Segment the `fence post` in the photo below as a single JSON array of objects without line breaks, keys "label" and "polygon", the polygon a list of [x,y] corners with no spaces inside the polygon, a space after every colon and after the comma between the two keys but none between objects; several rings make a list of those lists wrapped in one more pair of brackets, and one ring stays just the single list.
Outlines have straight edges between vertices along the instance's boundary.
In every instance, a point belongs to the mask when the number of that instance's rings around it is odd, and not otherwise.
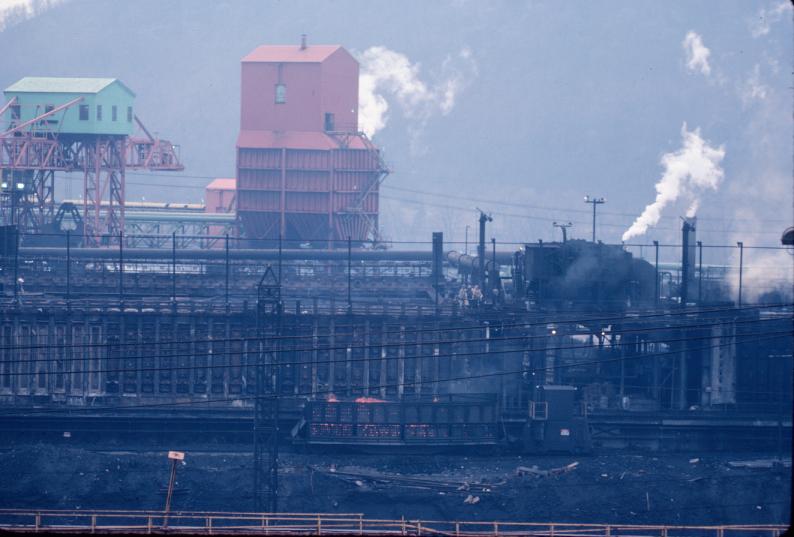
[{"label": "fence post", "polygon": [[317,533],[318,535],[322,535],[322,521],[321,516],[319,513],[317,516]]},{"label": "fence post", "polygon": [[207,516],[206,523],[208,534],[212,534],[213,533],[212,522],[213,521],[212,517],[208,517]]},{"label": "fence post", "polygon": [[91,518],[91,532],[92,534],[96,533],[96,515],[92,515]]},{"label": "fence post", "polygon": [[38,511],[35,516],[35,532],[38,532],[40,528],[41,524],[41,515]]},{"label": "fence post", "polygon": [[152,532],[152,528],[153,524],[152,517],[153,516],[149,515],[147,517],[147,534],[151,534]]}]

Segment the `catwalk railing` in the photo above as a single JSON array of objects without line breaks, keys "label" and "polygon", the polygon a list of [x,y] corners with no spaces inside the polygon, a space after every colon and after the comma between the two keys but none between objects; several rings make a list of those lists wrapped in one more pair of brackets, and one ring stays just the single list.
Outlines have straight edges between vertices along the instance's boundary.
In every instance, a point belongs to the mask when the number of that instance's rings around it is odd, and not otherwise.
[{"label": "catwalk railing", "polygon": [[147,511],[111,511],[21,510],[1,509],[0,514],[0,529],[13,532],[126,533],[151,534],[155,533],[184,534],[341,535],[482,536],[521,535],[560,537],[598,537],[605,536],[658,537],[711,536],[720,537],[743,536],[778,536],[787,528],[783,525],[660,525],[540,523],[497,521],[447,521],[367,518],[362,514],[287,513],[177,512]]}]

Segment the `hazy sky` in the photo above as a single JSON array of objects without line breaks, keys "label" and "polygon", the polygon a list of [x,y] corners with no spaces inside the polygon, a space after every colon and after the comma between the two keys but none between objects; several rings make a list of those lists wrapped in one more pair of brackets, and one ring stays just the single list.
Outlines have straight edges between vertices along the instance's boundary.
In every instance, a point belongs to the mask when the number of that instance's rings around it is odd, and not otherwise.
[{"label": "hazy sky", "polygon": [[[696,202],[700,219],[699,239],[713,243],[777,244],[781,230],[792,221],[792,11],[786,1],[633,2],[365,1],[135,1],[71,0],[36,3],[0,0],[0,14],[12,13],[0,29],[0,84],[5,87],[24,75],[121,77],[137,94],[137,111],[151,129],[181,145],[186,177],[127,175],[130,200],[200,201],[209,178],[234,174],[234,145],[239,122],[239,59],[260,43],[297,43],[301,33],[308,33],[310,43],[340,43],[361,59],[374,102],[388,105],[375,136],[393,170],[382,190],[382,225],[386,236],[399,240],[429,240],[430,231],[443,230],[448,240],[462,240],[466,223],[474,227],[477,206],[494,214],[492,234],[506,242],[556,238],[551,221],[574,221],[573,236],[590,237],[590,214],[581,197],[587,194],[608,198],[599,218],[598,238],[615,243],[657,195],[656,184],[665,176],[677,195],[664,194],[659,223],[631,241],[678,242],[679,218]],[[71,195],[78,196],[80,179],[73,177]],[[13,2],[16,12],[2,10]],[[699,142],[686,135],[697,132]]]}]

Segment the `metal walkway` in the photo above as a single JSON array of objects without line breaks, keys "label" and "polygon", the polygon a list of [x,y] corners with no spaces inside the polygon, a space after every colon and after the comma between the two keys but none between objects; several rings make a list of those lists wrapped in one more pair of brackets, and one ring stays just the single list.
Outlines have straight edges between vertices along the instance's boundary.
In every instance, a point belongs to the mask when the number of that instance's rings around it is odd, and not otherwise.
[{"label": "metal walkway", "polygon": [[7,532],[34,533],[41,532],[55,533],[134,534],[206,534],[221,535],[244,534],[279,535],[361,535],[490,536],[515,535],[561,537],[675,537],[708,536],[721,537],[778,536],[786,530],[784,525],[665,526],[546,523],[399,520],[369,519],[360,514],[282,513],[181,512],[165,513],[161,511],[85,511],[0,509],[0,530]]}]

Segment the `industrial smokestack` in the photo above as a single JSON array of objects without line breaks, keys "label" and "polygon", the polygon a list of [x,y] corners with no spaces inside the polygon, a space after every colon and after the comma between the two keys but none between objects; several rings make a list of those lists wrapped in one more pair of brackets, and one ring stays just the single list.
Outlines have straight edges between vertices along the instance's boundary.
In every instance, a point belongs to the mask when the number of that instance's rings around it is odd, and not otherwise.
[{"label": "industrial smokestack", "polygon": [[307,35],[305,34],[301,34],[301,41],[300,50],[305,50],[307,47]]},{"label": "industrial smokestack", "polygon": [[695,281],[696,234],[696,217],[683,217],[682,234],[682,248],[681,281],[681,306],[685,307],[688,300],[689,290],[694,289]]}]

